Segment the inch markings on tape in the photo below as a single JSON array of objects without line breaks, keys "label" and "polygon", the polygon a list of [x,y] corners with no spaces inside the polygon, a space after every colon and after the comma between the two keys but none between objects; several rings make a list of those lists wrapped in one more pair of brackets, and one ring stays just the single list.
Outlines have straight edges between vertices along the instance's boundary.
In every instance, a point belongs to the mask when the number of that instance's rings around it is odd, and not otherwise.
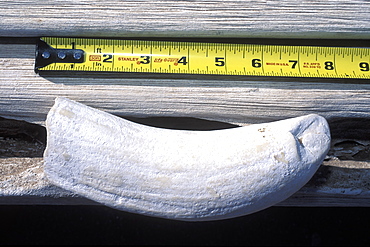
[{"label": "inch markings on tape", "polygon": [[39,40],[36,50],[35,70],[38,72],[43,71],[85,71],[108,72],[153,73],[223,75],[267,76],[288,77],[344,78],[370,79],[370,49],[358,47],[338,47],[302,46],[212,43],[164,41],[123,40],[75,38],[44,37]]}]

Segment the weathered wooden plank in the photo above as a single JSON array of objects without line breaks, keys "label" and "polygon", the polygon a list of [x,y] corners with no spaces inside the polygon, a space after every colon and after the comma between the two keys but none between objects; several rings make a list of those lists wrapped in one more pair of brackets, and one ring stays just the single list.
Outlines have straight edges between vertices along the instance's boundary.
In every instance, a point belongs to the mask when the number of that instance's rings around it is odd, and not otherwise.
[{"label": "weathered wooden plank", "polygon": [[6,37],[57,36],[79,36],[118,37],[128,36],[143,37],[147,36],[162,37],[174,36],[179,37],[199,36],[206,37],[245,37],[304,38],[369,38],[370,34],[369,23],[370,2],[366,0],[330,0],[326,1],[310,0],[279,0],[257,1],[235,0],[191,1],[163,0],[107,1],[88,0],[72,1],[40,1],[34,0],[12,1],[2,0],[0,4],[0,36]]},{"label": "weathered wooden plank", "polygon": [[[99,205],[94,202],[52,185],[45,177],[43,170],[43,161],[42,156],[45,146],[45,140],[42,136],[37,137],[35,133],[44,133],[44,127],[22,121],[0,119],[0,147],[0,205]],[[303,188],[288,199],[278,204],[280,206],[359,206],[363,207],[370,206],[370,186],[368,182],[370,178],[370,168],[369,157],[370,145],[368,128],[355,123],[353,130],[360,126],[368,135],[351,134],[347,137],[347,133],[342,134],[351,122],[348,123],[332,132],[333,140],[327,159],[308,183]],[[194,119],[170,118],[147,118],[143,119],[136,118],[132,119],[142,123],[161,127],[187,129],[199,129],[200,125],[204,129],[234,127],[218,123],[202,121]],[[364,140],[354,140],[353,136],[364,137]],[[330,126],[341,126],[334,121]]]},{"label": "weathered wooden plank", "polygon": [[[286,200],[278,204],[278,206],[312,206],[316,207],[321,206],[359,206],[366,207],[370,206],[370,186],[368,182],[370,178],[370,163],[358,161],[343,161],[335,160],[325,161],[316,174],[302,189]],[[1,169],[0,182],[0,205],[81,205],[97,205],[97,203],[55,186],[48,182],[43,172],[43,163],[42,158],[0,158]]]},{"label": "weathered wooden plank", "polygon": [[221,79],[203,79],[133,78],[98,76],[40,76],[33,71],[35,46],[31,44],[0,44],[0,116],[38,123],[43,123],[49,110],[56,96],[65,96],[116,115],[136,117],[155,116],[192,117],[214,120],[242,125],[266,121],[270,121],[312,113],[318,113],[329,119],[334,117],[345,118],[351,117],[364,118],[370,118],[369,90],[370,85],[362,80],[355,83],[342,80],[333,80],[317,79],[303,80],[298,78],[286,79],[253,78]]},{"label": "weathered wooden plank", "polygon": [[[308,183],[302,189],[277,206],[343,206],[368,207],[370,203],[370,174],[369,151],[370,145],[368,128],[355,123],[353,130],[358,127],[367,132],[367,136],[342,133],[352,122],[344,123],[344,127],[334,130],[332,143],[327,159]],[[43,127],[21,121],[20,122],[3,119],[0,125],[0,135],[5,136],[0,138],[0,175],[0,204],[7,205],[99,205],[94,202],[52,185],[45,177],[43,170],[43,163],[42,154],[45,142],[42,138],[37,142],[32,143],[6,137],[15,137],[19,134],[25,134],[36,142],[34,132],[43,132]],[[223,127],[233,127],[203,121],[187,119],[179,125],[176,121],[182,120],[177,119],[155,118],[142,119],[134,118],[133,120],[160,127],[196,129],[200,126],[206,128]],[[354,140],[353,136],[365,138],[362,140]],[[334,121],[331,126],[341,126]],[[18,158],[28,156],[36,158]],[[347,137],[342,139],[337,137]]]}]

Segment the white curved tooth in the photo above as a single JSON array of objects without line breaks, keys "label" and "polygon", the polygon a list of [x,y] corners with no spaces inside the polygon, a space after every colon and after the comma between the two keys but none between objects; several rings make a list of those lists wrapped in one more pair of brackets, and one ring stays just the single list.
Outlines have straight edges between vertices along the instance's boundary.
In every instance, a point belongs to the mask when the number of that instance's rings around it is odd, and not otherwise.
[{"label": "white curved tooth", "polygon": [[204,131],[189,131],[155,128],[131,122],[65,98],[57,98],[55,104],[50,111],[46,120],[48,138],[46,151],[44,155],[46,175],[54,184],[96,201],[121,210],[153,216],[183,220],[209,220],[224,219],[253,213],[273,205],[289,197],[303,186],[313,175],[323,160],[330,147],[330,131],[325,119],[315,114],[274,122],[222,130]]}]

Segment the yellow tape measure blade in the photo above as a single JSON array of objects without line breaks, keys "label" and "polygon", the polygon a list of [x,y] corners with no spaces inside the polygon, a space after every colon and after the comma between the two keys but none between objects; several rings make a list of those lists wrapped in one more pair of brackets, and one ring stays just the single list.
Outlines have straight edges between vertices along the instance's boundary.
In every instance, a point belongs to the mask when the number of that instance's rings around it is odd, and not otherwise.
[{"label": "yellow tape measure blade", "polygon": [[109,72],[158,73],[184,74],[263,76],[292,77],[341,78],[351,78],[370,79],[370,48],[342,47],[298,46],[274,45],[239,44],[159,41],[97,39],[69,38],[60,38],[46,37],[41,39],[37,47],[35,67],[37,71],[86,71]]}]

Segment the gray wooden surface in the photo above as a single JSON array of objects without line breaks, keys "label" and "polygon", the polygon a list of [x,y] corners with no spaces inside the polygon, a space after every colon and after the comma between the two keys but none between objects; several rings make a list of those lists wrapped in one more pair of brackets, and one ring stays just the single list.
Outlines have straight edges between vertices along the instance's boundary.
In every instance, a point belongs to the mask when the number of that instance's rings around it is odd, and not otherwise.
[{"label": "gray wooden surface", "polygon": [[[0,116],[42,124],[56,96],[64,96],[114,114],[133,118],[142,117],[186,117],[206,119],[241,125],[270,121],[312,113],[317,113],[327,118],[343,144],[361,138],[367,143],[352,146],[368,148],[369,135],[368,124],[370,117],[369,81],[344,80],[306,79],[294,78],[286,79],[247,77],[219,77],[195,78],[145,77],[105,76],[39,75],[34,72],[35,37],[44,36],[106,37],[142,37],[165,38],[169,37],[186,38],[191,37],[216,38],[271,38],[277,42],[287,38],[322,39],[361,39],[361,46],[368,46],[370,38],[370,1],[364,0],[345,1],[341,0],[315,1],[276,0],[254,1],[229,0],[199,1],[150,1],[146,0],[126,1],[47,1],[26,0],[22,1],[0,1]],[[314,179],[301,190],[280,205],[301,206],[369,206],[369,160],[337,160],[333,149],[333,157],[322,166]],[[88,204],[92,203],[50,185],[43,179],[42,158],[33,158],[29,160],[14,158],[2,158],[0,162],[3,169],[21,168],[19,174],[2,173],[0,193],[1,197],[0,204]],[[337,153],[342,148],[337,146]]]},{"label": "gray wooden surface", "polygon": [[26,36],[98,36],[102,37],[145,36],[165,37],[172,36],[186,37],[191,36],[226,37],[272,37],[285,38],[289,37],[328,38],[369,38],[370,33],[369,22],[370,2],[366,0],[299,0],[222,0],[204,1],[150,0],[119,1],[115,0],[105,1],[89,0],[47,1],[31,0],[16,1],[2,0],[0,4],[0,36],[11,36],[15,37]]}]

